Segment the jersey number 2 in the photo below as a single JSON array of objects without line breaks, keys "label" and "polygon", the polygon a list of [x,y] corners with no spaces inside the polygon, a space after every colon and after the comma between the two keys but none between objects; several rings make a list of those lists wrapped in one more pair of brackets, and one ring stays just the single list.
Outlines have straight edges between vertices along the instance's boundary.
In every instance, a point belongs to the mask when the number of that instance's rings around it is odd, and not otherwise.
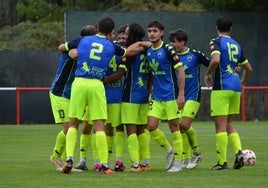
[{"label": "jersey number 2", "polygon": [[102,58],[98,55],[103,51],[103,45],[99,43],[94,43],[96,42],[92,43],[92,47],[94,48],[90,51],[90,58],[96,60],[100,61],[101,59]]}]

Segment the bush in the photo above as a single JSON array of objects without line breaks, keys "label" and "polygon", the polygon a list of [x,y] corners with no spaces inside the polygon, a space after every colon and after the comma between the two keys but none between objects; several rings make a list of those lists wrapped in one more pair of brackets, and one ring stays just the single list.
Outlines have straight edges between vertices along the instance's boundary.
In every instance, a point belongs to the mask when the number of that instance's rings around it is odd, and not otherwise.
[{"label": "bush", "polygon": [[44,22],[46,23],[39,22],[35,23],[27,22],[23,22],[13,27],[8,26],[4,28],[0,31],[0,50],[56,50],[58,45],[64,41],[64,26],[63,22],[59,22],[55,21],[56,22]]}]

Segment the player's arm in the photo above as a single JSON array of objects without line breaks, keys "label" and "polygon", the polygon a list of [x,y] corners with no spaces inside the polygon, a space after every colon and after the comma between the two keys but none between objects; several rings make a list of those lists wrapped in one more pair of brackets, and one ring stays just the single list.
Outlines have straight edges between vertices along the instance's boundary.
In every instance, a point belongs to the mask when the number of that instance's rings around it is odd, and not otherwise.
[{"label": "player's arm", "polygon": [[241,78],[241,84],[244,85],[245,85],[250,76],[252,72],[252,68],[249,62],[247,60],[247,63],[241,65],[243,68],[244,69],[243,74]]},{"label": "player's arm", "polygon": [[211,74],[218,66],[220,62],[220,53],[213,53],[212,57],[211,58],[210,63],[205,74],[205,81],[204,81],[206,86],[209,87],[211,87],[212,83],[212,79]]},{"label": "player's arm", "polygon": [[220,53],[214,53],[211,58],[209,67],[208,68],[206,72],[207,75],[210,75],[213,71],[214,73],[214,71],[218,66],[220,62]]},{"label": "player's arm", "polygon": [[136,42],[131,45],[127,48],[125,56],[129,57],[134,56],[144,51],[152,45],[151,42],[147,41],[139,41],[137,42]]},{"label": "player's arm", "polygon": [[165,46],[168,51],[170,55],[173,66],[173,67],[178,73],[177,83],[179,84],[178,90],[178,94],[177,98],[178,108],[181,109],[182,109],[185,103],[185,98],[184,94],[185,86],[185,73],[182,62],[179,61],[179,57],[176,51],[171,45],[167,44]]},{"label": "player's arm", "polygon": [[65,52],[75,48],[77,48],[78,45],[82,38],[83,37],[79,37],[71,41],[63,43],[58,46],[58,50],[62,52]]},{"label": "player's arm", "polygon": [[102,80],[104,84],[112,83],[122,78],[124,75],[126,71],[125,68],[121,68],[121,66],[116,72],[109,76],[103,78],[103,80]]},{"label": "player's arm", "polygon": [[153,88],[153,76],[151,71],[149,71],[148,76],[148,91],[151,95]]},{"label": "player's arm", "polygon": [[182,109],[184,105],[185,101],[184,91],[185,87],[185,72],[183,67],[182,64],[176,69],[178,72],[178,77],[179,89],[178,96],[177,100],[179,109]]},{"label": "player's arm", "polygon": [[199,51],[194,52],[197,53],[194,55],[196,55],[199,62],[200,63],[205,66],[208,67],[210,63],[210,60],[203,52]]},{"label": "player's arm", "polygon": [[149,71],[148,76],[148,86],[147,87],[149,95],[148,100],[148,102],[150,102],[152,98],[151,97],[153,90],[153,76],[151,71]]}]

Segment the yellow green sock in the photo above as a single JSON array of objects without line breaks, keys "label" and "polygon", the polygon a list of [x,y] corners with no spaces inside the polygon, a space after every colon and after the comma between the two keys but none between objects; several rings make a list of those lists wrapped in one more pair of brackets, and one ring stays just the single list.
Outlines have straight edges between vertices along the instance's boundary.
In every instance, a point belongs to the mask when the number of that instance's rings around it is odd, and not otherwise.
[{"label": "yellow green sock", "polygon": [[220,132],[216,134],[216,145],[217,155],[218,161],[220,165],[224,165],[222,164],[227,161],[227,153],[228,139],[227,132]]},{"label": "yellow green sock", "polygon": [[80,139],[80,158],[87,158],[89,146],[90,138],[90,134],[81,134]]},{"label": "yellow green sock", "polygon": [[148,129],[144,129],[144,131],[150,141],[150,133]]},{"label": "yellow green sock", "polygon": [[66,161],[67,158],[66,153],[66,148],[65,150],[66,146],[65,144],[64,149],[64,150],[61,156],[61,159],[64,161]]},{"label": "yellow green sock", "polygon": [[111,160],[113,156],[113,151],[114,141],[113,136],[106,136],[107,141],[108,153],[108,159]]},{"label": "yellow green sock", "polygon": [[115,135],[115,148],[116,158],[118,159],[122,159],[124,151],[124,147],[126,142],[126,137],[125,132],[121,131],[120,132],[116,132]]},{"label": "yellow green sock", "polygon": [[140,161],[141,163],[143,159],[144,160],[148,161],[150,158],[150,143],[149,143],[150,141],[147,134],[145,133],[143,133],[138,136],[139,148],[140,157]]},{"label": "yellow green sock", "polygon": [[100,158],[99,155],[96,145],[96,135],[94,132],[91,137],[92,147],[92,155],[94,162],[95,163],[99,163]]},{"label": "yellow green sock", "polygon": [[100,163],[103,164],[108,164],[108,154],[107,141],[106,136],[104,131],[98,131],[94,134],[96,134],[96,148],[99,154]]},{"label": "yellow green sock", "polygon": [[73,127],[70,127],[68,130],[66,137],[66,151],[67,159],[69,158],[73,158],[74,154],[75,146],[76,146],[77,136],[77,129]]},{"label": "yellow green sock", "polygon": [[151,134],[154,139],[160,146],[166,150],[168,150],[171,146],[167,139],[167,138],[163,132],[158,128],[156,130],[152,131],[151,130]]},{"label": "yellow green sock", "polygon": [[240,151],[238,150],[242,150],[241,141],[238,133],[236,132],[229,134],[228,138],[231,144],[234,149],[235,154],[236,154]]},{"label": "yellow green sock", "polygon": [[139,161],[139,146],[138,139],[136,134],[130,134],[132,135],[128,136],[128,150],[130,158],[130,160],[134,163],[140,162]]},{"label": "yellow green sock", "polygon": [[195,129],[192,127],[190,127],[188,131],[187,129],[186,135],[187,134],[189,142],[193,151],[193,153],[195,153],[199,152],[197,141],[197,138]]},{"label": "yellow green sock", "polygon": [[191,157],[191,149],[188,138],[186,133],[181,133],[182,138],[183,142],[182,141],[183,145],[183,159],[190,159]]},{"label": "yellow green sock", "polygon": [[52,154],[54,159],[56,159],[62,156],[62,155],[65,151],[66,145],[66,135],[62,132],[64,131],[60,131],[57,135],[55,145],[53,149],[53,154]]},{"label": "yellow green sock", "polygon": [[173,144],[174,156],[174,160],[180,160],[178,161],[182,160],[182,139],[180,131],[176,131],[172,133]]}]

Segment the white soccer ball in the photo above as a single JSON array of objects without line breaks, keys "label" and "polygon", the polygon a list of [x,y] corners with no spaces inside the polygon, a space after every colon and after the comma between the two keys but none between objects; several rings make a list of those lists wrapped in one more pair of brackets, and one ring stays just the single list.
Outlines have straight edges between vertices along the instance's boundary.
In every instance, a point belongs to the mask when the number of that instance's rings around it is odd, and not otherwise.
[{"label": "white soccer ball", "polygon": [[251,166],[255,165],[256,161],[256,155],[253,151],[249,149],[244,149],[246,150],[242,150],[242,151],[244,158],[244,165],[247,166]]}]

